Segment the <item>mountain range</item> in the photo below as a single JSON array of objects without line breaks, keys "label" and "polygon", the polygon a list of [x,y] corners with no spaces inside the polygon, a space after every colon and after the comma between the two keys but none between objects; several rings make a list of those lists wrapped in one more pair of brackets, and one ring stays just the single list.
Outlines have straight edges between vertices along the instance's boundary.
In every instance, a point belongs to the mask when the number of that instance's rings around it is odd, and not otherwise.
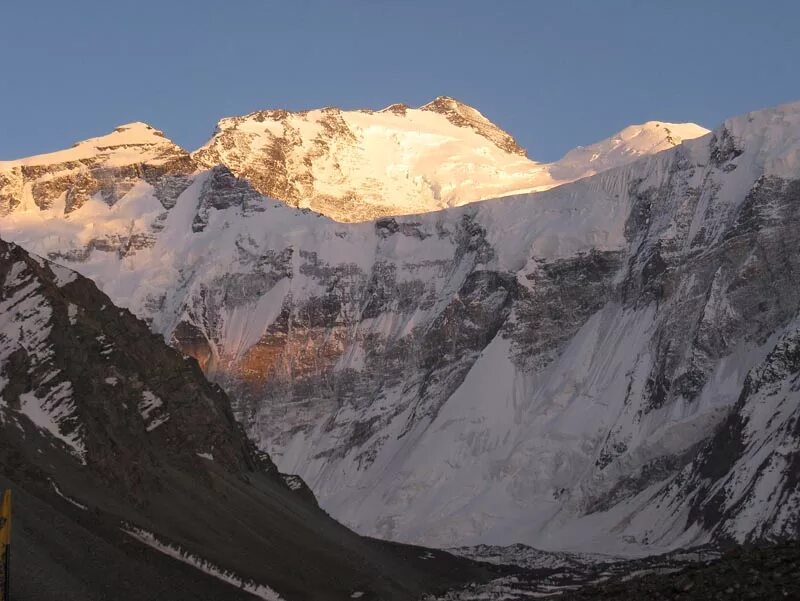
[{"label": "mountain range", "polygon": [[591,175],[706,134],[707,130],[697,125],[654,122],[629,127],[606,140],[571,151],[554,164],[530,160],[511,135],[497,127],[475,109],[449,97],[440,97],[417,109],[398,103],[378,111],[367,110],[345,111],[333,107],[298,113],[276,110],[220,120],[212,140],[191,155],[199,164],[208,168],[223,164],[237,176],[248,180],[258,192],[300,208],[308,208],[342,222],[366,221],[382,217],[428,212],[513,193],[543,190]]},{"label": "mountain range", "polygon": [[[223,388],[245,433],[277,465],[266,472],[296,474],[309,485],[323,510],[363,535],[432,546],[526,543],[544,549],[642,555],[705,543],[771,540],[800,535],[797,374],[800,301],[798,235],[800,196],[800,102],[731,118],[710,132],[693,124],[648,122],[545,164],[530,160],[510,135],[464,104],[444,96],[416,110],[398,104],[379,111],[262,111],[221,121],[211,140],[196,152],[184,151],[151,126],[136,122],[55,153],[0,163],[0,236],[92,280],[115,305],[126,308]],[[80,461],[82,432],[62,403],[38,402],[35,418]],[[39,387],[26,380],[20,396]],[[187,446],[187,455],[214,452]],[[241,472],[243,458],[225,464]]]}]

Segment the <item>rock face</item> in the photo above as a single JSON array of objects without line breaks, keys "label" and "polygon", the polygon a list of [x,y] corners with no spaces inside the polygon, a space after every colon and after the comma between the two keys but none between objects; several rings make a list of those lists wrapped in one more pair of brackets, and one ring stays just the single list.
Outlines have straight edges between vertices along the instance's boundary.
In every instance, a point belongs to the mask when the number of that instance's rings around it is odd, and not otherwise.
[{"label": "rock face", "polygon": [[[432,588],[442,590],[464,578],[484,578],[483,570],[439,552],[429,555],[434,561],[418,559],[423,550],[363,540],[322,513],[299,478],[280,475],[268,457],[254,449],[233,417],[227,397],[218,386],[208,383],[194,359],[180,355],[126,310],[119,309],[88,280],[64,268],[25,253],[20,247],[0,241],[0,466],[0,486],[14,489],[17,509],[12,591],[18,598],[46,600],[63,598],[106,599],[110,589],[116,599],[166,598],[175,599],[348,599],[359,590],[365,598],[411,599]],[[114,562],[96,561],[98,553]]]},{"label": "rock face", "polygon": [[295,113],[279,110],[261,111],[220,121],[213,139],[192,155],[197,162],[208,167],[223,164],[236,175],[249,181],[261,193],[300,208],[309,208],[341,222],[357,222],[398,215],[421,213],[523,191],[542,190],[630,162],[642,155],[670,148],[684,140],[706,135],[707,130],[696,125],[652,122],[627,128],[612,138],[588,147],[576,149],[557,162],[549,164],[529,160],[514,139],[474,109],[450,97],[440,97],[418,109],[396,104],[381,110],[344,111],[334,108]]},{"label": "rock face", "polygon": [[[164,207],[153,184],[143,181],[110,207],[96,196],[68,215],[28,204],[0,218],[0,232],[40,254],[67,263],[95,281],[117,303],[133,310],[176,347],[196,358],[206,373],[234,396],[236,416],[282,471],[302,475],[325,510],[365,534],[438,545],[524,542],[541,548],[643,553],[716,539],[748,540],[797,534],[793,372],[791,347],[800,307],[797,206],[800,175],[800,103],[730,119],[709,136],[557,188],[410,217],[384,217],[368,223],[344,224],[261,197],[251,182],[220,166],[193,172],[172,206]],[[147,245],[101,246],[91,241],[135,236],[153,241]],[[274,114],[251,120],[262,127],[300,117]],[[388,115],[409,114],[412,110],[391,106]],[[469,123],[469,133],[489,141]],[[254,128],[249,117],[237,123]]]}]

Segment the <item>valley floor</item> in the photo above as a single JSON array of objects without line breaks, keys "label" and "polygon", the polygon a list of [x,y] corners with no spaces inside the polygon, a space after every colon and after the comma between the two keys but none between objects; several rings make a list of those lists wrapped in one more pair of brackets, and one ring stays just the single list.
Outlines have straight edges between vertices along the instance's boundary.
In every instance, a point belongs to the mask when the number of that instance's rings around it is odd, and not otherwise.
[{"label": "valley floor", "polygon": [[786,543],[748,548],[736,547],[721,554],[709,549],[700,549],[629,561],[615,561],[611,558],[548,553],[521,546],[505,548],[487,547],[464,549],[458,551],[475,559],[498,563],[512,560],[525,569],[525,573],[506,576],[483,585],[472,585],[440,597],[430,597],[427,601],[486,601],[502,599],[506,601],[540,598],[556,597],[561,601],[587,601],[591,600],[620,601],[644,600],[685,601],[739,600],[758,599],[762,601],[800,599],[800,540]]}]

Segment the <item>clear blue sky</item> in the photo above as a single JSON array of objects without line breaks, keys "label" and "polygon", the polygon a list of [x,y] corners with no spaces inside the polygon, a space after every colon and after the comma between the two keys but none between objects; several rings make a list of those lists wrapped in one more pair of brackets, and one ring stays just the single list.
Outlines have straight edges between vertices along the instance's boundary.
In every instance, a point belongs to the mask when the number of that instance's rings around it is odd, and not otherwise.
[{"label": "clear blue sky", "polygon": [[554,159],[576,145],[596,141],[630,124],[649,120],[694,121],[710,127],[735,114],[800,98],[800,2],[773,0],[599,0],[538,2],[534,0],[319,0],[226,0],[138,0],[131,2],[80,0],[30,0],[4,2],[0,19],[0,160],[57,149],[135,119],[153,124],[182,146],[193,149],[208,139],[218,118],[264,108],[305,109],[328,105],[378,108],[399,101],[418,106],[438,95],[452,95],[472,105],[514,135],[536,160]]}]

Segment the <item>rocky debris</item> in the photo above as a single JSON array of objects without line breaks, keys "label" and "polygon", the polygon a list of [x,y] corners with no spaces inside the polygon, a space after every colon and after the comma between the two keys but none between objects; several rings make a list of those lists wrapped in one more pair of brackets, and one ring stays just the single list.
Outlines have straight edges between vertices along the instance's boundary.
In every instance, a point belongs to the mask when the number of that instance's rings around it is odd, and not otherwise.
[{"label": "rocky debris", "polygon": [[620,565],[626,562],[621,558],[601,554],[560,552],[546,551],[522,544],[517,544],[506,546],[487,545],[483,544],[474,546],[452,548],[448,550],[457,555],[480,561],[498,565],[511,565],[531,570],[551,569],[560,570],[577,579],[580,574],[584,574],[586,579],[596,576],[595,566],[600,565],[604,566]]},{"label": "rocky debris", "polygon": [[720,559],[699,565],[675,569],[669,573],[649,573],[640,577],[634,572],[626,576],[613,578],[599,585],[587,587],[575,592],[567,592],[558,598],[567,601],[592,600],[615,600],[646,599],[670,601],[696,601],[729,600],[741,601],[753,599],[763,600],[800,599],[800,546],[795,542],[772,546],[751,548],[736,548],[724,554]]},{"label": "rocky debris", "polygon": [[463,548],[455,551],[480,560],[501,564],[505,561],[523,568],[485,584],[473,584],[440,596],[426,597],[431,601],[455,601],[503,599],[510,601],[545,598],[569,601],[594,600],[624,601],[643,599],[670,601],[704,601],[708,600],[791,599],[800,598],[800,576],[796,573],[800,563],[800,547],[796,541],[777,544],[729,548],[723,552],[708,548],[698,548],[634,560],[626,560],[580,554],[548,553],[521,546],[501,548],[495,547]]},{"label": "rocky debris", "polygon": [[637,559],[630,559],[587,553],[549,552],[518,544],[505,547],[485,545],[452,549],[455,554],[506,568],[507,573],[486,584],[474,583],[462,588],[453,590],[442,596],[429,596],[428,600],[455,601],[505,599],[510,601],[539,598],[559,599],[576,591],[593,590],[599,583],[612,582],[624,582],[650,574],[671,574],[707,565],[720,557],[720,551],[711,547],[700,547]]}]

